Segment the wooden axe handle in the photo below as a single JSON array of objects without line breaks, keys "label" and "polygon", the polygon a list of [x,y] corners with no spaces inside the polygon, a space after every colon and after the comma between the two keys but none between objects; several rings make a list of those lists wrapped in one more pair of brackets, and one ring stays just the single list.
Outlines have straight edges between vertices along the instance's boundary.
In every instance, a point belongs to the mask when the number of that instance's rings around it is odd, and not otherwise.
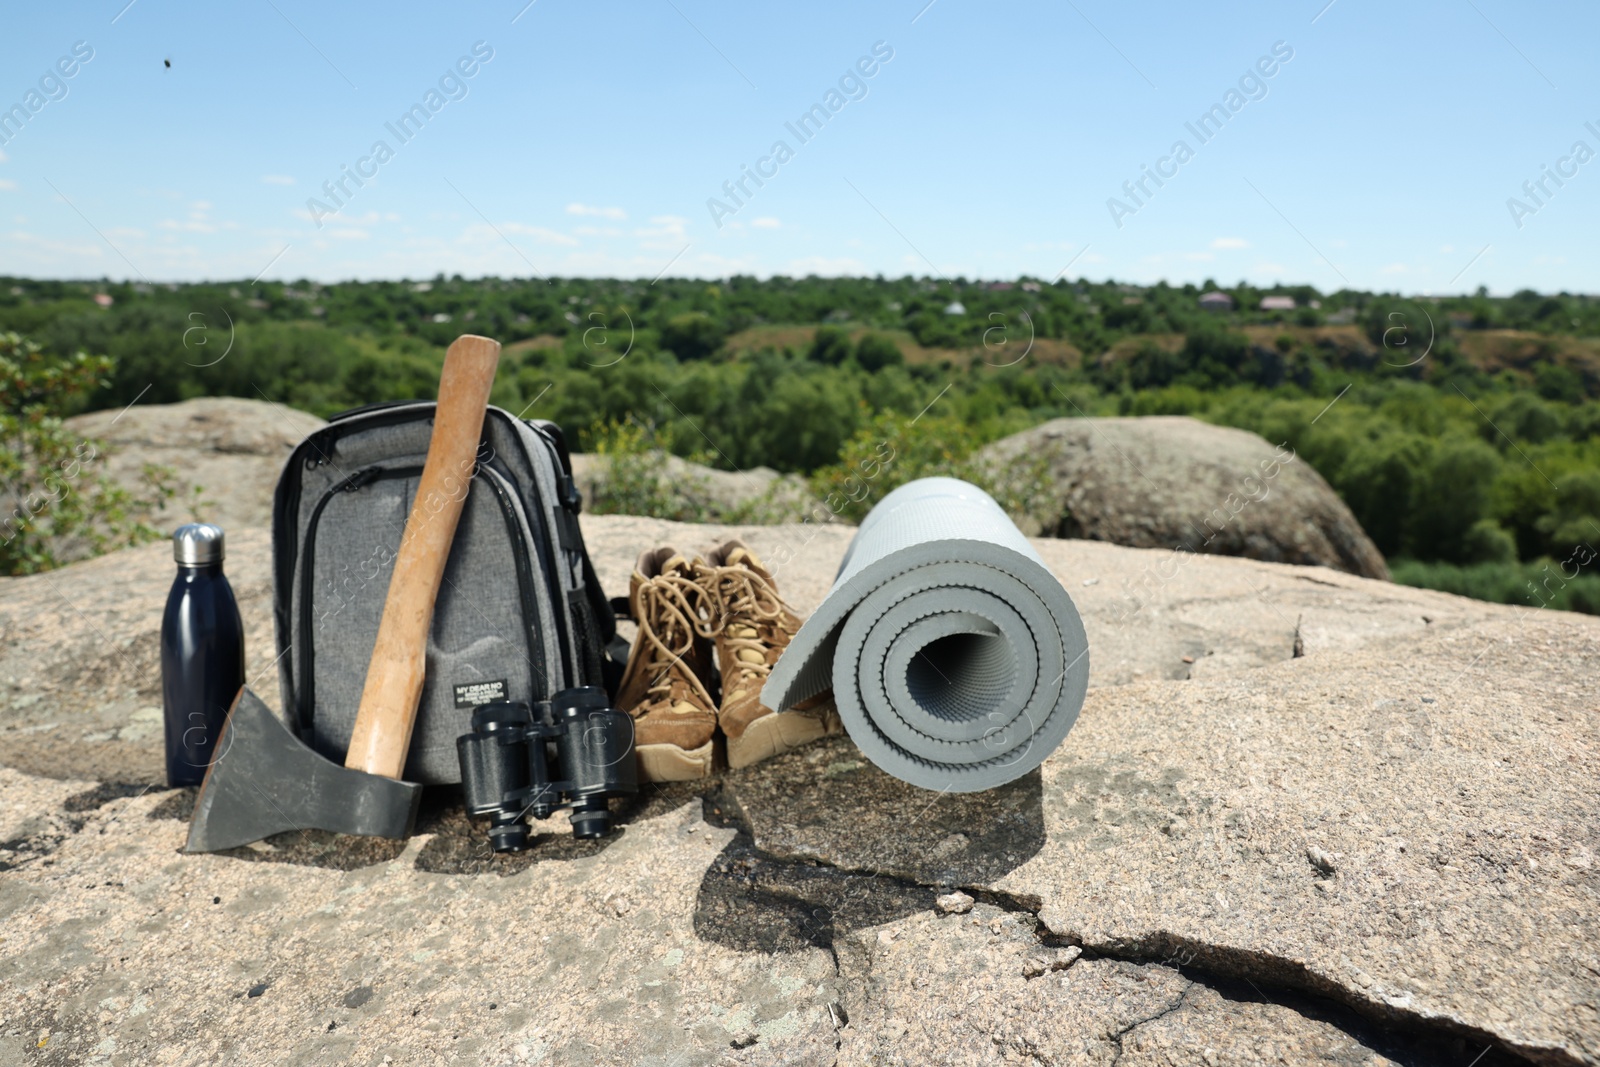
[{"label": "wooden axe handle", "polygon": [[426,650],[436,600],[457,526],[471,482],[488,401],[499,357],[500,343],[484,337],[464,334],[449,347],[442,370],[437,405],[426,461],[397,556],[346,759],[346,767],[398,779],[403,773],[424,680]]}]

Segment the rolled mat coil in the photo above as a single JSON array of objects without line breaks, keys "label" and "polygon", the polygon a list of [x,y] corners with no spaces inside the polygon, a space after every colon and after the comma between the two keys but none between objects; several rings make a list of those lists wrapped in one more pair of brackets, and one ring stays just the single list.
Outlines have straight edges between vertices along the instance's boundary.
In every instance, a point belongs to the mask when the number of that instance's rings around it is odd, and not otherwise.
[{"label": "rolled mat coil", "polygon": [[986,492],[951,477],[912,481],[888,494],[865,518],[847,551],[832,589],[779,659],[764,687],[763,699],[771,708],[788,709],[831,688],[842,720],[853,741],[878,767],[914,785],[949,792],[975,792],[1012,781],[1036,767],[1063,741],[1083,705],[1089,669],[1087,638],[1073,600],[1020,531]]}]

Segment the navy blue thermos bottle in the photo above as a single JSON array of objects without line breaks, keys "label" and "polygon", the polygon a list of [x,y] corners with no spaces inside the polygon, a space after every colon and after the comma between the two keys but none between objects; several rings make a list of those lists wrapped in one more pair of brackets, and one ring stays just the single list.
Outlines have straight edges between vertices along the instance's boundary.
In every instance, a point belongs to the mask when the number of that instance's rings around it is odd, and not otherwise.
[{"label": "navy blue thermos bottle", "polygon": [[193,523],[179,527],[173,535],[174,557],[179,567],[166,604],[161,631],[161,651],[167,780],[172,787],[201,784],[229,709],[244,683],[245,662],[242,620],[230,585],[223,572],[224,531],[213,524]]}]

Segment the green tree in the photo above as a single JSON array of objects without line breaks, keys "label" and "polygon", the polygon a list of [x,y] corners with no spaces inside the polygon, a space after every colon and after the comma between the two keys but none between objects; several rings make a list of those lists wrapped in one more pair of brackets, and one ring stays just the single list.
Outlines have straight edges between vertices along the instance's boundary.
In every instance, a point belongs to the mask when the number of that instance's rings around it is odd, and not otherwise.
[{"label": "green tree", "polygon": [[1546,536],[1546,543],[1551,556],[1565,558],[1581,545],[1600,550],[1600,471],[1585,469],[1556,477],[1554,507],[1537,521],[1537,526]]},{"label": "green tree", "polygon": [[69,357],[51,357],[38,345],[13,333],[0,333],[0,510],[0,575],[17,575],[51,569],[70,559],[121,547],[160,535],[135,516],[160,507],[171,495],[170,472],[146,465],[146,492],[136,495],[118,486],[103,474],[104,444],[74,435],[62,424],[61,413],[102,383],[113,367],[110,358],[79,353]]},{"label": "green tree", "polygon": [[881,334],[868,333],[863,335],[857,343],[855,353],[857,363],[866,371],[876,372],[890,366],[902,365],[905,357],[892,339]]},{"label": "green tree", "polygon": [[1437,559],[1455,563],[1468,562],[1468,533],[1480,519],[1488,517],[1490,490],[1501,467],[1499,453],[1481,441],[1460,437],[1449,437],[1439,442],[1412,495],[1413,512],[1408,523],[1407,554],[1416,558]]},{"label": "green tree", "polygon": [[682,360],[698,360],[707,358],[716,352],[721,346],[726,334],[722,325],[708,313],[700,311],[690,311],[670,317],[660,329],[661,344]]},{"label": "green tree", "polygon": [[851,347],[848,333],[839,327],[825,325],[817,328],[805,357],[814,362],[829,366],[838,366],[851,356]]}]

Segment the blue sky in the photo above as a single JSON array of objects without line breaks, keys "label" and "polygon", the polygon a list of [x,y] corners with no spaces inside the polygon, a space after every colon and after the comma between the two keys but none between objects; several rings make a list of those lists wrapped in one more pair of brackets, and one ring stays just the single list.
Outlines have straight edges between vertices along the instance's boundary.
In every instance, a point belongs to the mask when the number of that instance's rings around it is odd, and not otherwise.
[{"label": "blue sky", "polygon": [[[1477,289],[1600,291],[1600,163],[1574,148],[1600,153],[1600,5],[1476,0],[1377,5],[1368,0],[1126,5],[1102,0],[982,5],[966,0],[731,5],[692,0],[462,2],[458,4],[116,1],[21,6],[7,13],[0,69],[0,120],[0,274],[167,280],[535,275],[924,274],[1237,281],[1438,293]],[[404,141],[389,128],[415,104],[422,107]],[[323,185],[358,170],[372,176],[329,195]],[[822,117],[799,132],[789,128],[816,104]],[[1211,127],[1189,129],[1216,104]]]}]

